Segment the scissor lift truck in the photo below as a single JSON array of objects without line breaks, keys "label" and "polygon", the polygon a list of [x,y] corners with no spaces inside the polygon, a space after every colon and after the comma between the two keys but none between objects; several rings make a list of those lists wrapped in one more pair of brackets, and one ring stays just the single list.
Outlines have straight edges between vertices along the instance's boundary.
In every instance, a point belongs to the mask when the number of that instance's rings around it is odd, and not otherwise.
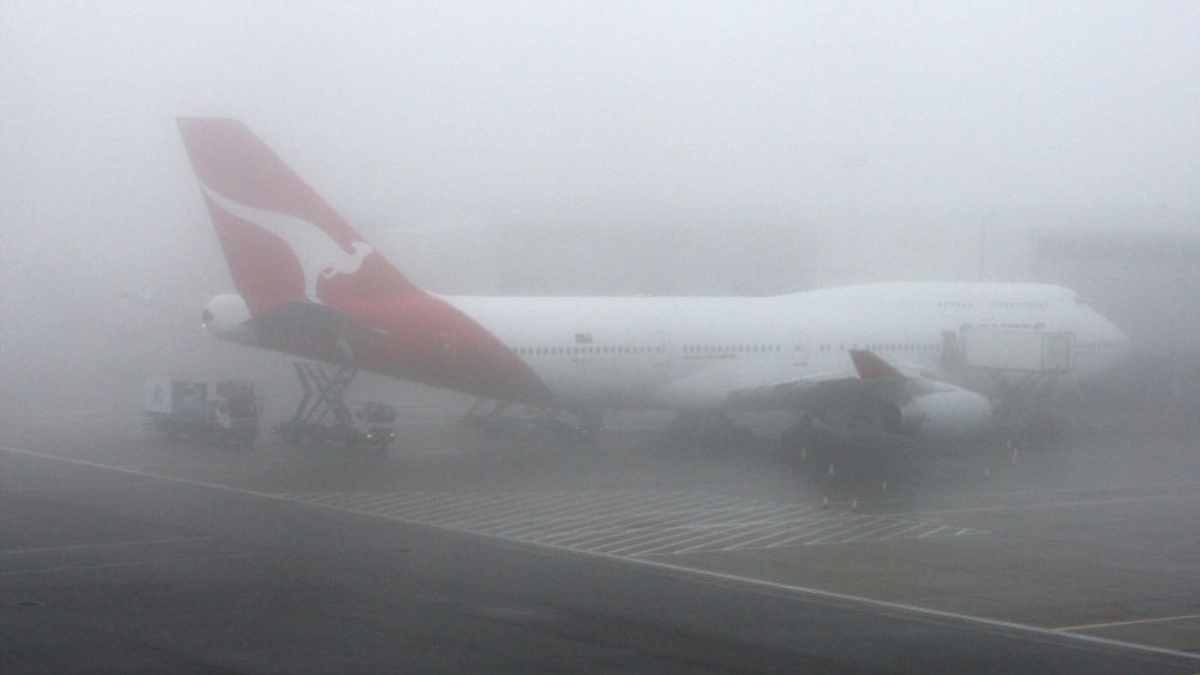
[{"label": "scissor lift truck", "polygon": [[362,446],[385,449],[395,440],[396,407],[373,401],[349,406],[345,400],[345,392],[357,374],[357,369],[342,365],[328,367],[312,362],[294,362],[294,367],[302,389],[302,398],[292,418],[280,424],[276,429],[286,441],[294,445],[335,443],[349,447]]}]

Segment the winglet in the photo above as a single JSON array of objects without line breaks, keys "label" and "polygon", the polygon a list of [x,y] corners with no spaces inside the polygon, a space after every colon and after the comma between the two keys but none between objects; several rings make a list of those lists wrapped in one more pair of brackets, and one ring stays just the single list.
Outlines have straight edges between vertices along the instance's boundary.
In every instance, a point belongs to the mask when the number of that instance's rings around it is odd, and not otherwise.
[{"label": "winglet", "polygon": [[850,357],[861,379],[867,380],[903,377],[903,374],[894,367],[872,352],[867,350],[850,350]]}]

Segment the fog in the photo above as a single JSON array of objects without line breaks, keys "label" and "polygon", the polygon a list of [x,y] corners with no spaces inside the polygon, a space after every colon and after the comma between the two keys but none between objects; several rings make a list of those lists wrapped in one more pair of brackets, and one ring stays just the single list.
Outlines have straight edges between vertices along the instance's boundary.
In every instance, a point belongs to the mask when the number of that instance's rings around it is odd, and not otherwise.
[{"label": "fog", "polygon": [[[1028,243],[1032,233],[1048,230],[1191,232],[1200,208],[1199,117],[1200,9],[1189,3],[1037,3],[1022,7],[952,3],[607,3],[602,7],[547,2],[336,5],[332,3],[6,3],[0,14],[0,79],[4,84],[0,133],[4,366],[9,378],[124,368],[138,374],[236,356],[194,330],[198,305],[231,285],[173,124],[177,115],[216,115],[241,117],[419,284],[462,293],[767,293],[878,279],[1023,279],[1035,276]],[[567,249],[586,265],[558,265]]]},{"label": "fog", "polygon": [[[0,1],[0,672],[1030,672],[1196,672],[1200,409],[1200,2],[636,1],[584,2],[58,2]],[[397,406],[346,406],[334,395],[318,415],[301,415],[294,357],[217,340],[200,323],[212,296],[236,291],[175,120],[193,116],[240,118],[371,243],[339,242],[351,268],[310,266],[302,280],[330,306],[256,313],[257,344],[396,368],[397,373],[532,403],[527,408],[362,372],[345,398]],[[1079,294],[1000,286],[935,301],[906,287],[770,300],[527,301],[354,294],[381,278],[375,249],[420,287],[448,295],[764,296],[878,281],[1027,281],[1063,284]],[[252,380],[256,389],[182,386],[156,378]],[[260,265],[277,244],[247,229],[242,243]],[[245,337],[237,298],[221,298],[238,320],[220,324]],[[967,359],[967,337],[984,342],[986,360]],[[264,286],[295,281],[280,264]],[[576,332],[574,308],[600,327]]]}]

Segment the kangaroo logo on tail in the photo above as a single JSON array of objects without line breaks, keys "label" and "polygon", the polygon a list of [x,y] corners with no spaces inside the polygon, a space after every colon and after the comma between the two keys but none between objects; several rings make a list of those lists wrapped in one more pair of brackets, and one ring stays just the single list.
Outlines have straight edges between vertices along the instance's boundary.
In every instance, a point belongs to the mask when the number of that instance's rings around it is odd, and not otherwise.
[{"label": "kangaroo logo on tail", "polygon": [[372,247],[362,240],[354,241],[350,244],[351,251],[347,251],[324,230],[313,223],[291,215],[261,209],[237,202],[213,190],[206,185],[202,185],[204,192],[211,201],[228,214],[259,227],[284,241],[296,257],[302,269],[306,297],[314,303],[323,304],[317,294],[318,279],[323,278],[329,279],[337,275],[351,275],[358,271],[367,256],[373,252]]}]

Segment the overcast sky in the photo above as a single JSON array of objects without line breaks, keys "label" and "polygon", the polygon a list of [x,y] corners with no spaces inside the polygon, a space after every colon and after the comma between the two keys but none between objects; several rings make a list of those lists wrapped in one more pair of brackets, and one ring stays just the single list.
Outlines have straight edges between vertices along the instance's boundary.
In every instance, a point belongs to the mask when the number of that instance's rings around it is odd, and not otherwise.
[{"label": "overcast sky", "polygon": [[178,114],[234,115],[248,122],[345,209],[402,224],[448,218],[547,220],[565,211],[594,214],[745,207],[803,212],[834,208],[1041,206],[1195,209],[1200,191],[1200,4],[1189,2],[972,3],[842,2],[417,3],[66,3],[6,1],[0,13],[0,72],[4,80],[2,149],[5,171],[29,174],[4,188],[6,200],[53,199],[54,189],[121,194],[140,203],[168,204],[179,197],[181,151],[170,121]]}]

